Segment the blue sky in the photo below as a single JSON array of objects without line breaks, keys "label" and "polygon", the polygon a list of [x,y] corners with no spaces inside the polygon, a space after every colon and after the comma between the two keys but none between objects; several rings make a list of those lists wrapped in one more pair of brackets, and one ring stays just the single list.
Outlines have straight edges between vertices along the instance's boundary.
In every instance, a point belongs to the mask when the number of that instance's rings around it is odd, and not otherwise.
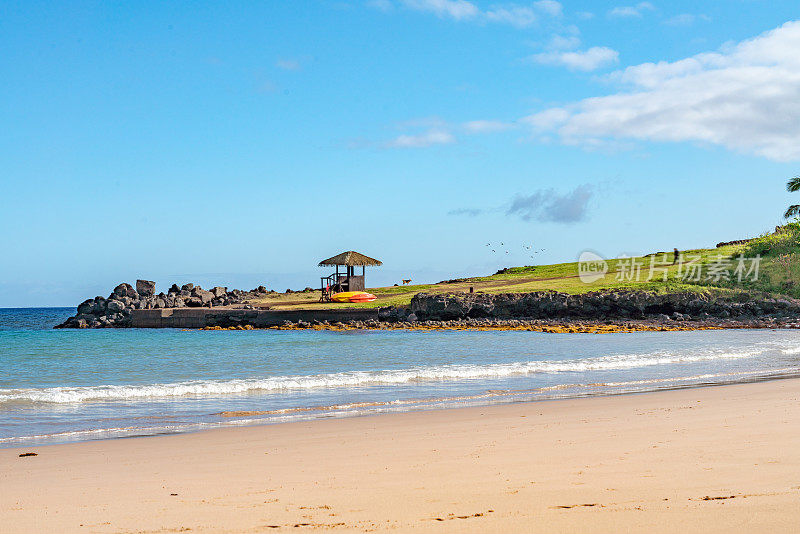
[{"label": "blue sky", "polygon": [[[786,204],[797,200],[783,190],[786,179],[800,172],[800,22],[796,1],[638,2],[551,1],[503,3],[456,0],[379,0],[375,1],[213,2],[0,2],[0,228],[0,306],[71,305],[138,277],[156,280],[163,290],[171,281],[248,288],[261,284],[280,290],[318,284],[318,260],[351,248],[384,260],[384,267],[371,271],[367,282],[389,285],[405,278],[426,282],[469,274],[487,274],[503,266],[572,261],[586,248],[608,256],[697,247],[758,234],[779,223]],[[531,258],[525,244],[544,251]]]}]

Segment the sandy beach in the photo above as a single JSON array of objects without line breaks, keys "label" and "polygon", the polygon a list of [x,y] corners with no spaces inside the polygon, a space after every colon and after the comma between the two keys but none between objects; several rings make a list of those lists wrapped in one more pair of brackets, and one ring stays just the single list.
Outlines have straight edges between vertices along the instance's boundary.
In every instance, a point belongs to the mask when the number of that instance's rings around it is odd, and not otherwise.
[{"label": "sandy beach", "polygon": [[[652,393],[445,410],[213,430],[198,433],[0,450],[0,532],[155,532],[200,531],[258,532],[272,530],[510,532],[539,531],[724,531],[749,529],[791,531],[800,520],[800,380],[790,379],[759,383],[678,390]],[[39,455],[19,457],[29,451]]]}]

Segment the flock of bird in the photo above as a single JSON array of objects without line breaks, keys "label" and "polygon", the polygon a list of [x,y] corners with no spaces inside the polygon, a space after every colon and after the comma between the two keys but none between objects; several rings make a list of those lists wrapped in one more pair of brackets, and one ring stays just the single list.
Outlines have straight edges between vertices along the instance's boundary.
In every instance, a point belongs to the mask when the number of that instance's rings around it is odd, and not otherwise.
[{"label": "flock of bird", "polygon": [[[546,249],[542,248],[537,250],[533,248],[533,245],[522,245],[525,250],[529,253],[531,253],[530,257],[532,258],[536,257],[534,255],[545,251]],[[489,247],[492,253],[498,253],[496,248],[490,248],[493,247],[492,243],[487,243],[485,247]],[[503,242],[499,242],[499,247],[496,245],[493,245],[498,248],[505,246]],[[509,254],[511,252],[508,250],[504,250],[505,254]]]}]

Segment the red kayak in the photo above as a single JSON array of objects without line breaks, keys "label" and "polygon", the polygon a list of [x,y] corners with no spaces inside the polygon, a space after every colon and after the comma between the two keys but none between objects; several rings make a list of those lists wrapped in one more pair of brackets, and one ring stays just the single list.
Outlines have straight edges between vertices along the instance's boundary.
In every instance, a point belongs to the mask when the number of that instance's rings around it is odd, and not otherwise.
[{"label": "red kayak", "polygon": [[361,292],[356,295],[350,297],[349,300],[352,303],[362,303],[371,302],[377,299],[375,295],[365,292]]},{"label": "red kayak", "polygon": [[368,293],[359,291],[357,292],[339,292],[332,295],[331,300],[335,302],[341,302],[358,303],[371,302],[377,299],[375,295]]}]

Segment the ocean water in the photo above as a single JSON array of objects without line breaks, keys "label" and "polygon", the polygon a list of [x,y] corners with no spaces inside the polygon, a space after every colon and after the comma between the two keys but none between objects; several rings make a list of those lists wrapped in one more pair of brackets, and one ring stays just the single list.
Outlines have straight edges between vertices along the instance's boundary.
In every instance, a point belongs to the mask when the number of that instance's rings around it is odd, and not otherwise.
[{"label": "ocean water", "polygon": [[509,331],[206,331],[169,329],[55,330],[51,328],[75,311],[71,308],[0,309],[0,447],[191,431],[207,428],[411,410],[636,392],[797,376],[800,372],[800,330],[745,330],[603,334],[555,334]]}]

